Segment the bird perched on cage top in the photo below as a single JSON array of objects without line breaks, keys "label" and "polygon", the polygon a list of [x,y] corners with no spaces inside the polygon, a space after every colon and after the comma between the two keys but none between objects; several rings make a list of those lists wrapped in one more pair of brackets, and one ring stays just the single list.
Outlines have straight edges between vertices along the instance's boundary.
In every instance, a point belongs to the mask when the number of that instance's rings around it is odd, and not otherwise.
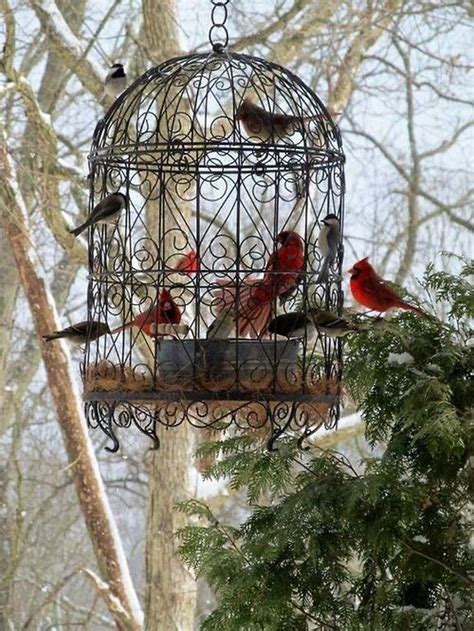
[{"label": "bird perched on cage top", "polygon": [[108,195],[95,206],[87,220],[79,226],[68,231],[76,237],[89,227],[96,224],[109,223],[113,224],[117,222],[124,207],[126,206],[127,198],[124,194],[119,192]]},{"label": "bird perched on cage top", "polygon": [[45,341],[47,342],[61,338],[65,338],[72,343],[81,345],[86,343],[86,341],[93,341],[104,335],[111,333],[109,327],[106,323],[97,321],[83,321],[73,325],[72,325],[62,330],[56,331],[42,336]]},{"label": "bird perched on cage top", "polygon": [[141,329],[144,333],[150,337],[157,337],[162,334],[158,325],[166,324],[175,325],[179,325],[181,321],[181,311],[173,299],[169,290],[163,288],[156,303],[129,322],[111,331],[113,333],[117,333],[131,327],[136,327]]},{"label": "bird perched on cage top", "polygon": [[394,309],[400,309],[409,310],[420,315],[429,315],[419,308],[404,301],[396,291],[390,287],[386,281],[378,275],[368,261],[368,257],[366,257],[354,264],[352,268],[347,271],[351,274],[350,283],[351,293],[357,302],[370,310],[377,311],[381,313]]},{"label": "bird perched on cage top", "polygon": [[[255,104],[247,98],[244,98],[237,109],[235,119],[241,122],[247,134],[251,138],[256,138],[262,142],[267,142],[273,139],[283,139],[288,136],[292,135],[306,123],[319,120],[325,120],[325,115],[321,114],[303,117],[269,112]],[[331,114],[332,117],[338,114]]]},{"label": "bird perched on cage top", "polygon": [[315,336],[317,332],[323,333],[329,337],[342,337],[350,333],[358,330],[358,327],[344,318],[338,316],[332,312],[315,308],[311,308],[307,313],[301,312],[293,312],[275,317],[268,325],[268,332],[289,338],[301,338],[305,336],[309,339]]},{"label": "bird perched on cage top", "polygon": [[304,266],[304,241],[295,231],[282,231],[275,239],[276,249],[268,259],[263,279],[250,278],[247,282],[244,281],[239,289],[238,296],[235,284],[226,284],[214,292],[215,302],[214,306],[218,314],[234,306],[238,336],[245,336],[256,337],[265,333],[267,325],[272,315],[275,297],[284,297],[291,293],[301,280]]},{"label": "bird perched on cage top", "polygon": [[330,266],[332,266],[336,258],[339,246],[340,234],[340,222],[336,214],[330,213],[322,220],[322,227],[318,239],[318,246],[323,258],[317,281],[319,283],[326,283],[328,279]]},{"label": "bird perched on cage top", "polygon": [[127,88],[127,77],[122,63],[114,63],[111,67],[105,79],[103,96],[107,95],[115,99]]}]

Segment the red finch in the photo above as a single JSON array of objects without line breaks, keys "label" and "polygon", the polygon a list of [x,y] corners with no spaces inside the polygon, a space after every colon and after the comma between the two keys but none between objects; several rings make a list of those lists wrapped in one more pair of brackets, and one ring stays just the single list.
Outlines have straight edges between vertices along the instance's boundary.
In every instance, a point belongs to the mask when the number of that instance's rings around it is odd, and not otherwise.
[{"label": "red finch", "polygon": [[409,310],[421,315],[428,315],[417,307],[406,302],[399,296],[395,290],[390,287],[384,279],[379,276],[368,262],[368,256],[358,262],[348,271],[351,275],[350,284],[351,291],[354,298],[358,303],[367,308],[374,311],[383,312],[396,308]]},{"label": "red finch", "polygon": [[[273,138],[282,139],[295,133],[304,123],[319,120],[325,120],[325,114],[302,117],[269,112],[251,102],[248,98],[244,98],[240,104],[236,112],[236,120],[241,121],[246,132],[249,137],[257,138],[262,142],[267,142]],[[338,114],[331,114],[332,117]]]},{"label": "red finch", "polygon": [[43,339],[47,342],[60,338],[64,338],[73,343],[81,345],[86,343],[86,341],[92,341],[102,336],[103,335],[111,333],[109,326],[105,323],[97,321],[83,321],[59,331],[52,332],[51,334],[43,335]]},{"label": "red finch", "polygon": [[95,206],[87,220],[76,228],[68,231],[76,237],[80,234],[88,227],[96,224],[107,223],[116,223],[119,218],[121,213],[127,202],[127,197],[123,194],[119,192],[108,195]]},{"label": "red finch", "polygon": [[302,272],[304,265],[304,243],[302,239],[295,231],[283,231],[276,237],[275,241],[279,246],[269,259],[266,266],[263,279],[259,280],[252,278],[242,284],[246,285],[239,291],[239,295],[235,299],[235,286],[225,287],[214,293],[217,298],[216,310],[220,312],[224,309],[228,310],[230,304],[235,303],[239,315],[235,319],[238,324],[238,336],[248,335],[255,337],[265,333],[268,323],[272,316],[275,296],[282,299],[291,294],[302,278]]},{"label": "red finch", "polygon": [[158,325],[165,324],[170,324],[179,325],[181,321],[181,312],[167,289],[162,289],[158,301],[148,309],[140,314],[133,320],[113,330],[112,333],[121,332],[127,328],[134,327],[140,328],[145,334],[151,337],[156,337],[160,335]]},{"label": "red finch", "polygon": [[173,272],[185,273],[189,274],[199,272],[199,261],[198,256],[195,250],[192,249],[180,257],[177,263],[173,268]]}]

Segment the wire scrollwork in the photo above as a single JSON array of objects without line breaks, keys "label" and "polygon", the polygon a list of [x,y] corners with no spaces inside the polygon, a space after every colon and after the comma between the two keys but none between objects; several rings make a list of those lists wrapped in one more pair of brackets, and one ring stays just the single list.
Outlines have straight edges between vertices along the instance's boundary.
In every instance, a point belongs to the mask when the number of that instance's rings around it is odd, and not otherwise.
[{"label": "wire scrollwork", "polygon": [[229,37],[227,29],[225,25],[227,20],[228,14],[227,5],[230,0],[211,0],[212,5],[211,18],[212,24],[210,28],[208,37],[214,52],[217,53],[222,53],[227,46],[228,45]]},{"label": "wire scrollwork", "polygon": [[[227,335],[209,336],[213,322],[230,307],[236,312],[240,293],[249,295],[257,306],[276,274],[266,269],[276,251],[278,234],[296,230],[304,245],[300,273],[286,275],[290,290],[271,296],[273,316],[308,310],[313,305],[341,314],[342,305],[341,274],[343,257],[342,238],[344,203],[344,158],[339,130],[320,99],[295,75],[276,64],[243,54],[222,51],[228,42],[226,1],[213,0],[213,26],[209,34],[214,53],[187,55],[150,69],[119,97],[96,127],[90,157],[90,210],[107,195],[121,191],[128,199],[118,221],[94,226],[89,233],[88,319],[107,324],[111,332],[89,342],[81,369],[89,426],[100,429],[110,440],[109,449],[118,450],[120,432],[136,428],[157,446],[159,429],[189,423],[196,428],[224,429],[232,425],[243,431],[264,432],[269,448],[275,448],[277,439],[288,432],[300,437],[301,444],[322,425],[336,427],[342,395],[342,341],[317,332],[313,339],[307,330],[293,340],[252,330],[252,321],[244,334],[236,320]],[[326,282],[317,281],[323,257],[317,240],[326,214],[335,214],[342,224],[339,249]],[[180,330],[161,332],[145,317],[160,301],[166,289],[178,309]],[[265,111],[272,122],[284,119],[288,124],[262,129],[242,122],[242,104],[248,101]],[[182,269],[183,257],[195,252],[198,260],[193,270]]]}]

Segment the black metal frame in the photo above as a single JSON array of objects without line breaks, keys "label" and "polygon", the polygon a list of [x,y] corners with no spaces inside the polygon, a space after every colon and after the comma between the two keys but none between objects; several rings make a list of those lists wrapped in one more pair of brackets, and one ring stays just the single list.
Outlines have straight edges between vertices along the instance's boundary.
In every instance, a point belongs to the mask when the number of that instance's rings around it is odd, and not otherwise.
[{"label": "black metal frame", "polygon": [[[283,230],[296,229],[305,242],[305,267],[295,294],[281,306],[276,295],[272,307],[274,313],[304,310],[315,303],[339,313],[342,307],[341,274],[344,182],[342,142],[338,130],[320,99],[294,74],[277,65],[252,56],[229,53],[217,44],[212,53],[178,57],[146,72],[120,96],[96,127],[90,157],[90,210],[106,195],[121,190],[130,200],[117,224],[95,226],[89,233],[88,317],[117,327],[152,305],[163,287],[170,287],[189,327],[188,340],[197,340],[193,355],[186,344],[188,360],[185,380],[179,378],[181,366],[175,367],[176,381],[160,382],[164,369],[159,359],[162,341],[134,328],[89,342],[81,369],[85,387],[86,413],[90,427],[100,427],[113,442],[113,452],[119,448],[115,429],[134,425],[158,446],[157,427],[173,427],[186,420],[199,427],[253,426],[256,406],[259,425],[269,424],[271,431],[270,445],[286,428],[300,432],[302,440],[323,424],[334,426],[338,420],[341,389],[342,341],[319,336],[315,345],[305,337],[300,341],[298,362],[287,360],[284,370],[298,377],[291,387],[282,386],[281,340],[271,340],[275,350],[272,358],[262,339],[222,341],[222,348],[231,349],[236,358],[216,367],[217,385],[199,379],[201,356],[206,352],[205,331],[216,314],[216,295],[222,282],[235,283],[238,292],[252,273],[262,275],[268,258],[275,250],[274,238]],[[268,142],[249,137],[236,115],[245,96],[269,112],[295,116],[292,133],[279,137],[276,129]],[[327,285],[316,282],[321,257],[316,243],[323,216],[334,212],[341,220],[341,246]],[[171,274],[179,256],[192,248],[200,254],[200,270],[192,274]],[[261,345],[263,361],[253,358],[251,366],[245,363],[245,350]],[[329,404],[329,410],[309,413],[308,404]],[[220,382],[221,370],[228,378]]]}]

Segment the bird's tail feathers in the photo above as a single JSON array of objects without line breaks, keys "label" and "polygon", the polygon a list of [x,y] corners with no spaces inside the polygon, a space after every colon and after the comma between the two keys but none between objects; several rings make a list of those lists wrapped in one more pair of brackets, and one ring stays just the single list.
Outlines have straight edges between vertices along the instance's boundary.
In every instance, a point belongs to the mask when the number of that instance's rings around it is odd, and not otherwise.
[{"label": "bird's tail feathers", "polygon": [[[326,120],[326,118],[325,114],[321,113],[321,114],[310,116],[303,117],[303,121],[305,122],[309,122],[321,120]],[[342,113],[338,112],[329,111],[328,113],[331,119],[333,119],[341,115],[341,114]]]},{"label": "bird's tail feathers", "polygon": [[81,225],[73,229],[69,229],[68,232],[76,237],[80,235],[87,227],[86,223]]},{"label": "bird's tail feathers", "polygon": [[396,305],[400,308],[414,312],[425,317],[433,317],[420,308],[405,302],[406,301],[401,301]]},{"label": "bird's tail feathers", "polygon": [[132,326],[133,324],[133,322],[128,322],[110,331],[110,334],[113,334],[121,332],[126,329]]},{"label": "bird's tail feathers", "polygon": [[252,338],[256,338],[266,333],[267,328],[272,316],[273,310],[271,302],[266,302],[255,307],[244,315],[239,318],[238,325],[238,333],[239,337],[244,337],[248,335]]},{"label": "bird's tail feathers", "polygon": [[60,338],[63,337],[60,333],[50,333],[52,334],[43,335],[42,338],[47,342],[49,342]]}]

